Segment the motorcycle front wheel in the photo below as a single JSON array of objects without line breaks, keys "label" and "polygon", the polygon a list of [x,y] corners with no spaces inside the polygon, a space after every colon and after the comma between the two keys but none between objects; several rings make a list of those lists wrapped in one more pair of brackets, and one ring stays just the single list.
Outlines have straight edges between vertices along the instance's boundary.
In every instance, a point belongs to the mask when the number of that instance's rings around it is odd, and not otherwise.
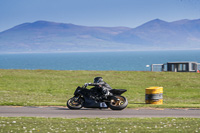
[{"label": "motorcycle front wheel", "polygon": [[67,102],[67,107],[70,109],[81,109],[83,105],[83,99],[81,98],[74,97],[70,98]]},{"label": "motorcycle front wheel", "polygon": [[121,110],[127,107],[128,103],[128,101],[125,97],[121,96],[113,96],[110,101],[109,106],[112,110]]}]

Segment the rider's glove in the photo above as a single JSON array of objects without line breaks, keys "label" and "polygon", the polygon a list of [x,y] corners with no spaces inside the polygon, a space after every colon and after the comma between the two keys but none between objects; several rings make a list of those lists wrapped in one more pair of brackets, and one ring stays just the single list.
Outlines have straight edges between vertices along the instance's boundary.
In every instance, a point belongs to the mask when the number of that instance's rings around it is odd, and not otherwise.
[{"label": "rider's glove", "polygon": [[84,86],[87,87],[88,85],[88,83],[85,83]]}]

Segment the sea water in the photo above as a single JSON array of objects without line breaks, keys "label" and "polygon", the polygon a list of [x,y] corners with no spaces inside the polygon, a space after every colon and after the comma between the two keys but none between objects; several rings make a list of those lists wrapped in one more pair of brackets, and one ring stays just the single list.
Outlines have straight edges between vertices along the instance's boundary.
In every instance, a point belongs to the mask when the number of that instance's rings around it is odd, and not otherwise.
[{"label": "sea water", "polygon": [[0,54],[0,69],[40,69],[61,70],[108,70],[131,71],[150,71],[150,64],[162,64],[167,62],[180,61],[191,61],[200,62],[200,50],[194,50],[192,51],[143,51],[121,52],[83,52],[61,53],[38,53],[16,54]]}]

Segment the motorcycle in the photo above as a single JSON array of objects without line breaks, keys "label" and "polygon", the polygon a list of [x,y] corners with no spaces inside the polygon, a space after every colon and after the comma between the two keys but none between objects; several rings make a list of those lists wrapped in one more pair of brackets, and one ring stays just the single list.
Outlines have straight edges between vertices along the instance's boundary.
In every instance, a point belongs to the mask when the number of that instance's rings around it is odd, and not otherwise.
[{"label": "motorcycle", "polygon": [[120,95],[122,94],[128,90],[122,89],[113,89],[109,90],[109,94],[108,96],[104,96],[101,91],[97,91],[98,89],[94,87],[88,90],[86,86],[81,86],[83,87],[78,86],[74,93],[74,96],[67,101],[67,107],[70,109],[81,109],[82,107],[89,108],[109,108],[113,110],[122,110],[127,107],[128,103],[128,101],[126,98],[126,97]]}]

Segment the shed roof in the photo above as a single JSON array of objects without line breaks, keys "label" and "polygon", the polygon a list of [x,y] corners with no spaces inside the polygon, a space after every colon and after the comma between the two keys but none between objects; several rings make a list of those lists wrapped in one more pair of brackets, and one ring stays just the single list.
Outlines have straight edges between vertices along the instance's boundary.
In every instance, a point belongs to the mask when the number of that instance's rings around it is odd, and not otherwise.
[{"label": "shed roof", "polygon": [[188,61],[181,61],[177,62],[168,62],[166,63],[176,64],[189,63],[196,63],[198,62]]}]

